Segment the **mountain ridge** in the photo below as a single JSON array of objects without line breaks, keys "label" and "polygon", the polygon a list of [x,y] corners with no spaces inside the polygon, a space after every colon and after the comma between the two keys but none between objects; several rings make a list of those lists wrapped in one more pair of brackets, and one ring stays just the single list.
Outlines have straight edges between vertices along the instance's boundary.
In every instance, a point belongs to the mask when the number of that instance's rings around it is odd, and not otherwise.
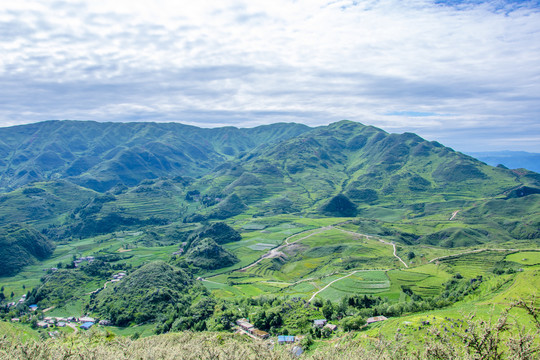
[{"label": "mountain ridge", "polygon": [[49,121],[0,129],[0,189],[5,191],[15,189],[30,182],[66,178],[75,183],[99,191],[105,191],[120,183],[132,186],[145,179],[152,179],[168,175],[200,176],[221,163],[228,157],[260,145],[260,141],[269,142],[277,141],[307,131],[308,127],[304,125],[279,123],[247,129],[241,129],[230,127],[207,129],[176,123],[103,123],[88,121],[68,121]]}]

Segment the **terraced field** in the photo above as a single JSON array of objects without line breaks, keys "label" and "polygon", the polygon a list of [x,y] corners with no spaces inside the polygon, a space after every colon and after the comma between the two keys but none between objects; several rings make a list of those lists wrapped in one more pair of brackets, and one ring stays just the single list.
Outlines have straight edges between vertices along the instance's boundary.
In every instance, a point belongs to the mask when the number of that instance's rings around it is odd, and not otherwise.
[{"label": "terraced field", "polygon": [[496,264],[504,260],[505,256],[512,251],[505,252],[495,251],[485,251],[485,252],[466,254],[459,256],[440,260],[440,263],[447,265],[455,272],[459,272],[463,276],[472,278],[483,274],[494,268]]},{"label": "terraced field", "polygon": [[[540,262],[540,252],[513,253],[509,251],[487,251],[467,253],[468,249],[452,249],[399,245],[397,251],[403,256],[413,250],[422,256],[409,261],[410,268],[406,268],[394,255],[391,241],[381,242],[379,237],[357,234],[355,227],[348,224],[335,228],[326,223],[321,228],[307,221],[308,225],[296,223],[292,228],[266,227],[259,225],[248,226],[249,232],[244,233],[244,240],[234,245],[235,252],[251,252],[253,261],[259,260],[244,271],[225,270],[220,275],[207,277],[204,285],[219,297],[228,298],[240,295],[255,296],[266,294],[278,294],[309,299],[313,297],[337,302],[345,296],[357,294],[364,295],[376,295],[387,298],[391,301],[403,301],[409,297],[402,290],[408,288],[416,295],[423,297],[436,297],[444,290],[444,284],[458,273],[467,278],[484,276],[487,284],[491,282],[490,291],[500,291],[508,283],[500,279],[504,284],[491,281],[493,268],[502,264],[526,265]],[[273,257],[260,259],[261,255],[268,254],[273,250]],[[434,262],[429,260],[449,255],[454,255]],[[297,235],[289,235],[289,231],[298,231]],[[275,244],[274,250],[269,248]],[[245,261],[239,267],[244,267]]]},{"label": "terraced field", "polygon": [[[537,289],[540,289],[540,265],[526,265],[522,270],[511,274],[495,276],[484,273],[485,279],[475,294],[466,297],[450,307],[392,319],[372,326],[364,335],[370,337],[391,336],[395,334],[396,328],[400,328],[405,341],[411,340],[415,341],[430,335],[430,331],[434,326],[439,330],[451,335],[454,329],[463,324],[465,317],[472,314],[478,319],[496,322],[501,313],[517,300],[532,301],[538,308],[540,304]],[[536,327],[531,318],[523,309],[516,308],[509,311],[509,323],[516,323],[526,331],[534,331]],[[478,259],[465,258],[459,260],[460,271],[473,274],[479,271]],[[517,252],[506,257],[510,260],[523,259],[528,257],[532,258],[538,254],[531,252]],[[469,270],[467,270],[467,260],[471,260]],[[429,326],[425,326],[425,321],[429,321]],[[429,270],[436,269],[430,265]],[[495,259],[491,258],[490,264]]]},{"label": "terraced field", "polygon": [[[356,233],[332,227],[324,227],[301,232],[284,240],[282,231],[271,232],[268,228],[235,244],[237,251],[245,247],[263,254],[268,251],[269,246],[261,246],[257,244],[275,244],[276,236],[282,236],[282,244],[272,251],[273,257],[258,260],[255,264],[241,271],[224,271],[221,275],[206,277],[205,285],[220,297],[230,297],[241,294],[252,296],[268,293],[308,298],[317,292],[317,297],[326,300],[338,301],[346,295],[360,294],[384,296],[397,301],[402,295],[402,285],[411,287],[416,294],[431,296],[439,294],[443,283],[453,276],[444,270],[447,265],[428,264],[411,269],[405,269],[404,265],[393,253],[392,243],[382,242],[377,238]],[[439,255],[445,251],[432,249],[432,253]]]}]

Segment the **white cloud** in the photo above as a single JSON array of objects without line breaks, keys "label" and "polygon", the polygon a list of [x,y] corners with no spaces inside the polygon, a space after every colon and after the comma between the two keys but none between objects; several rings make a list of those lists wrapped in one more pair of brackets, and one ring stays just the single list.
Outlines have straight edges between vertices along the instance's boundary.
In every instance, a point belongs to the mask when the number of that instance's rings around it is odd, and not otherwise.
[{"label": "white cloud", "polygon": [[[134,120],[179,121],[212,126],[218,124],[252,125],[276,121],[296,121],[316,125],[346,118],[395,130],[421,129],[425,133],[462,146],[480,130],[488,128],[492,136],[503,139],[507,128],[519,125],[524,136],[540,134],[540,13],[533,2],[486,1],[481,4],[466,2],[459,6],[447,6],[426,0],[403,1],[395,0],[322,1],[318,0],[226,1],[119,0],[58,1],[52,6],[41,1],[17,0],[0,8],[0,121],[2,125],[60,118],[124,121]],[[434,116],[410,117],[406,112],[426,112]],[[448,137],[456,131],[460,137]],[[495,147],[493,140],[485,145]]]}]

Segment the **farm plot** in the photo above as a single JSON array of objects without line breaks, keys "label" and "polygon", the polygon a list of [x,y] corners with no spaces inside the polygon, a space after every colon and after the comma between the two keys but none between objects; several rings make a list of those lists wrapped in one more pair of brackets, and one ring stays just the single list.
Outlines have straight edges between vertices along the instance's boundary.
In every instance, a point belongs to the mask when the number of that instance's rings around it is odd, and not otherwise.
[{"label": "farm plot", "polygon": [[527,252],[523,251],[506,256],[505,261],[510,261],[525,265],[531,266],[532,265],[536,265],[540,264],[540,252],[527,251]]},{"label": "farm plot", "polygon": [[502,252],[488,251],[484,251],[479,253],[473,253],[440,260],[440,263],[448,265],[456,272],[458,272],[465,277],[472,278],[483,274],[493,268],[495,264],[504,260],[506,253]]},{"label": "farm plot", "polygon": [[356,294],[369,295],[382,293],[390,289],[390,281],[383,271],[360,271],[346,278],[335,282],[326,289],[318,294],[318,297],[325,300],[330,300],[336,302],[342,299],[343,297]]}]

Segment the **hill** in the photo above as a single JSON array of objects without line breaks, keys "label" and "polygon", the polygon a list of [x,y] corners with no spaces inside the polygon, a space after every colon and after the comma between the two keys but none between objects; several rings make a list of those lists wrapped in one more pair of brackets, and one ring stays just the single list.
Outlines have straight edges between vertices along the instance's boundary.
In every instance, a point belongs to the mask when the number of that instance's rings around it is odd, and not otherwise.
[{"label": "hill", "polygon": [[158,261],[146,264],[127,276],[120,282],[111,284],[97,294],[91,303],[90,310],[110,320],[120,326],[125,326],[131,323],[138,324],[149,321],[153,321],[165,315],[172,309],[179,306],[189,306],[191,298],[188,294],[194,283],[193,277],[184,270],[175,268],[163,262]]},{"label": "hill", "polygon": [[344,121],[314,129],[275,145],[255,150],[217,168],[211,173],[189,185],[188,189],[205,196],[229,199],[233,196],[238,196],[231,209],[242,208],[244,204],[250,208],[228,213],[221,211],[219,201],[217,205],[211,204],[200,213],[207,219],[220,214],[221,219],[237,215],[241,211],[258,216],[266,216],[285,212],[294,213],[311,213],[340,215],[338,208],[346,214],[363,216],[363,212],[373,206],[401,207],[413,204],[440,203],[456,200],[471,200],[500,196],[516,188],[526,185],[540,188],[540,178],[532,172],[508,170],[489,166],[471,157],[455,151],[436,142],[429,142],[413,134],[389,134],[379,129],[348,121]]},{"label": "hill", "polygon": [[[13,189],[0,194],[0,260],[11,271],[2,276],[0,319],[20,318],[21,324],[11,325],[29,328],[45,315],[40,311],[30,312],[27,305],[37,303],[50,318],[87,315],[114,322],[99,340],[100,327],[66,340],[79,343],[89,357],[94,349],[115,358],[118,344],[143,357],[173,339],[213,341],[217,344],[199,346],[214,357],[224,349],[226,358],[259,351],[254,357],[291,357],[288,345],[240,347],[251,339],[224,333],[158,336],[137,340],[109,341],[116,335],[143,336],[182,331],[234,331],[237,319],[245,318],[272,337],[282,334],[301,336],[306,358],[375,358],[406,358],[410,353],[422,358],[490,357],[466,342],[491,323],[490,309],[498,314],[510,308],[523,331],[506,331],[494,341],[504,340],[499,352],[507,351],[509,359],[538,345],[535,320],[539,301],[529,297],[538,286],[540,259],[540,175],[529,170],[494,167],[435,142],[427,141],[412,133],[390,134],[377,128],[343,120],[332,125],[313,128],[286,124],[250,129],[204,129],[166,124],[113,124],[49,122],[9,130],[5,141],[13,145],[17,131],[26,136],[20,151],[39,150],[49,145],[45,130],[50,130],[55,143],[62,144],[63,136],[78,127],[84,135],[79,142],[109,148],[99,155],[99,163],[78,174],[66,172],[65,164],[45,171],[47,161],[30,157],[18,165],[39,168],[44,181],[24,183],[29,179],[17,176],[13,154],[9,156],[9,169],[1,174]],[[481,322],[470,325],[464,313],[477,311]],[[338,328],[316,328],[313,321],[323,318]],[[77,159],[87,158],[89,149],[69,150]],[[518,299],[531,299],[532,312],[516,304]],[[387,316],[383,323],[366,324],[369,317]],[[12,350],[19,346],[4,339],[0,344]],[[153,154],[126,156],[144,148]],[[54,349],[64,351],[61,335]],[[197,147],[207,158],[198,158],[196,151],[188,146]],[[381,340],[397,333],[397,342]],[[153,147],[154,139],[166,147]],[[190,349],[196,359],[203,355]],[[70,157],[57,149],[59,157]],[[223,342],[235,345],[222,349]],[[162,352],[163,357],[179,355]],[[59,327],[53,331],[71,332]]]},{"label": "hill", "polygon": [[[467,246],[487,242],[534,238],[536,225],[540,217],[537,212],[524,212],[540,189],[540,175],[530,171],[493,167],[435,142],[427,141],[412,133],[390,134],[380,129],[349,121],[313,128],[295,124],[277,124],[249,129],[224,128],[204,129],[178,124],[77,122],[73,121],[52,121],[0,130],[7,161],[1,169],[0,186],[20,188],[0,194],[0,226],[15,223],[35,229],[48,238],[61,243],[133,229],[155,234],[147,243],[171,243],[168,233],[153,229],[182,221],[195,227],[201,222],[249,217],[265,217],[278,215],[355,217],[388,221],[411,219],[428,219],[444,212],[460,211],[469,221],[447,228],[413,230],[396,225],[390,233],[399,241],[409,243],[444,244],[448,247]],[[526,216],[527,222],[521,222],[511,214],[497,215],[497,207],[483,203],[513,208]],[[37,161],[44,148],[66,158],[64,162]],[[79,173],[67,169],[92,155],[97,163]],[[14,170],[19,167],[31,166],[39,176],[31,179]],[[214,235],[208,235],[220,246],[224,243]],[[37,179],[52,178],[56,180],[26,183]],[[235,262],[234,256],[226,256],[228,265]],[[140,151],[136,158],[125,154]],[[14,160],[24,153],[26,160]]]},{"label": "hill", "polygon": [[188,263],[198,268],[210,270],[231,266],[239,261],[237,257],[219,245],[211,238],[198,238],[192,242],[190,247],[186,254],[185,258]]},{"label": "hill", "polygon": [[25,228],[14,224],[10,226],[0,228],[0,262],[2,265],[0,268],[0,276],[5,276],[12,275],[18,272],[25,266],[33,263],[37,260],[45,260],[53,253],[54,245],[51,241],[41,234],[30,228]]}]

